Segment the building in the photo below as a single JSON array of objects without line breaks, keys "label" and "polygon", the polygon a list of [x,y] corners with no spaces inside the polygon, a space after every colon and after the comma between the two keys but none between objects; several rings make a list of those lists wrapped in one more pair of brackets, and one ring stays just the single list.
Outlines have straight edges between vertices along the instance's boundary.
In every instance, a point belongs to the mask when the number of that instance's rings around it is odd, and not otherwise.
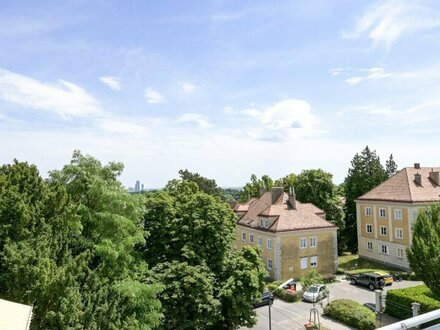
[{"label": "building", "polygon": [[0,300],[0,329],[17,330],[28,330],[30,326],[32,315],[32,306],[17,303],[1,299]]},{"label": "building", "polygon": [[370,259],[405,270],[409,270],[409,265],[406,255],[406,248],[411,245],[412,239],[411,229],[420,208],[424,208],[427,204],[440,201],[440,168],[422,167],[417,163],[412,167],[406,167],[369,192],[356,199],[358,244],[360,257]]},{"label": "building", "polygon": [[263,260],[271,277],[275,280],[293,278],[297,278],[313,269],[323,273],[334,273],[337,269],[337,226],[325,220],[325,212],[310,203],[301,203],[296,200],[293,191],[290,195],[284,192],[283,188],[274,188],[269,192],[262,193],[259,198],[253,198],[244,204],[238,204],[233,208],[238,217],[236,224],[236,238],[235,243],[236,247],[249,246],[261,247]]}]

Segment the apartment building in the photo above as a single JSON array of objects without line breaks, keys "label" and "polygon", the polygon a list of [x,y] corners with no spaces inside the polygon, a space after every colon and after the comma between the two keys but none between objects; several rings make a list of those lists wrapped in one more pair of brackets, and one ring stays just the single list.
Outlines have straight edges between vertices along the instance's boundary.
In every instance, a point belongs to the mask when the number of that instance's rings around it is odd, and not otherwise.
[{"label": "apartment building", "polygon": [[440,168],[422,167],[417,163],[412,167],[408,167],[401,170],[377,187],[360,197],[356,200],[358,241],[360,257],[370,259],[405,270],[409,270],[409,265],[406,255],[406,248],[411,245],[412,239],[411,228],[417,217],[418,211],[429,203],[440,202]]},{"label": "apartment building", "polygon": [[235,245],[239,248],[243,246],[255,246],[261,248],[263,260],[270,275],[274,279],[298,278],[314,268],[321,273],[334,273],[337,269],[337,226],[325,220],[325,213],[313,204],[296,201],[293,188],[291,194],[286,194],[282,188],[274,188],[270,191],[262,193],[259,198],[253,198],[243,204],[239,204],[234,207],[234,212],[238,215]]}]

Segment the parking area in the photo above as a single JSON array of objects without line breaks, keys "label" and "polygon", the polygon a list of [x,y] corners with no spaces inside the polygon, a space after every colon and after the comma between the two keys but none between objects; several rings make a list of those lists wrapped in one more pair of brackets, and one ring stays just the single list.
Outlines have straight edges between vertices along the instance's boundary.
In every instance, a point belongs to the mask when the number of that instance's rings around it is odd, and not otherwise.
[{"label": "parking area", "polygon": [[[320,320],[323,325],[332,330],[345,329],[353,329],[328,319],[322,316],[323,308],[329,302],[336,299],[350,299],[358,302],[362,304],[367,303],[375,303],[375,293],[367,288],[351,285],[349,281],[345,280],[334,283],[328,285],[330,296],[315,305],[315,307],[319,313]],[[304,326],[308,321],[313,304],[305,302],[287,303],[283,301],[276,299],[271,308],[272,330],[281,330],[304,329]],[[256,310],[258,315],[258,323],[251,329],[260,330],[267,330],[269,327],[269,321],[268,306],[264,306]],[[388,286],[384,288],[384,293],[391,289],[411,287],[422,284],[422,282],[412,281],[403,281],[401,282],[394,282],[392,286]],[[243,330],[248,328],[242,328]]]}]

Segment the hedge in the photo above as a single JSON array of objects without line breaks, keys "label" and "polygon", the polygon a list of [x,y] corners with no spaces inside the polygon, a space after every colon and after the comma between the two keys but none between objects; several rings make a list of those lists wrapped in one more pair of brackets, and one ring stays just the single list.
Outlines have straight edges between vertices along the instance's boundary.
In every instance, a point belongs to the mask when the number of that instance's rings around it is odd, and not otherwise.
[{"label": "hedge", "polygon": [[333,301],[324,308],[324,314],[330,318],[341,322],[349,326],[362,330],[371,330],[375,329],[375,313],[358,303],[354,301],[347,299],[339,299]]},{"label": "hedge", "polygon": [[[301,300],[302,298],[303,291],[300,290],[293,292],[282,289],[281,289],[274,291],[273,295],[287,302],[295,302]],[[276,289],[283,281],[276,281],[267,285],[268,290],[272,291]]]},{"label": "hedge", "polygon": [[[420,310],[422,314],[433,310],[440,309],[440,297],[434,295],[430,289],[425,285],[421,285],[409,288],[389,290],[386,297],[386,305],[385,312],[390,315],[394,316],[401,319],[404,319],[412,317],[411,303],[416,302],[421,305]],[[434,325],[435,323],[429,323]]]}]

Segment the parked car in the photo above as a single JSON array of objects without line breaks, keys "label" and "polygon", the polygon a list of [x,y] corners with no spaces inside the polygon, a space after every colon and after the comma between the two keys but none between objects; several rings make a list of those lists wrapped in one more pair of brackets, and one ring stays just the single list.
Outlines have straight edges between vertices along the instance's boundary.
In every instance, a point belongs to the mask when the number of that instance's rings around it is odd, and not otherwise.
[{"label": "parked car", "polygon": [[383,288],[385,284],[384,277],[381,275],[374,273],[362,273],[358,274],[352,275],[351,279],[351,283],[354,285],[360,285],[368,287],[371,290],[379,289],[383,289]]},{"label": "parked car", "polygon": [[384,283],[385,285],[389,285],[391,286],[393,282],[393,276],[390,274],[384,271],[376,271],[373,273],[380,275],[384,277]]},{"label": "parked car", "polygon": [[311,285],[303,294],[303,300],[311,302],[316,302],[326,297],[328,297],[329,293],[327,286],[319,284],[314,284],[316,285]]},{"label": "parked car", "polygon": [[369,309],[374,312],[376,311],[376,304],[372,303],[364,303],[363,306],[367,307]]},{"label": "parked car", "polygon": [[261,299],[253,304],[253,307],[254,309],[260,307],[269,305],[269,301],[272,306],[274,298],[272,293],[270,291],[266,291],[262,293]]}]

